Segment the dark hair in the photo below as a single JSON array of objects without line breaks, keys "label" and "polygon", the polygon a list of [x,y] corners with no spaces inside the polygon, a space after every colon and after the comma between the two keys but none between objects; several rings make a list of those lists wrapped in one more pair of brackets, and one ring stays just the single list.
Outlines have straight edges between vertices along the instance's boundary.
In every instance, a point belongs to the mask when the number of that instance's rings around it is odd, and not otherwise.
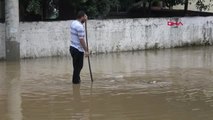
[{"label": "dark hair", "polygon": [[83,11],[79,11],[77,14],[77,19],[81,19],[80,18],[85,16],[85,12]]}]

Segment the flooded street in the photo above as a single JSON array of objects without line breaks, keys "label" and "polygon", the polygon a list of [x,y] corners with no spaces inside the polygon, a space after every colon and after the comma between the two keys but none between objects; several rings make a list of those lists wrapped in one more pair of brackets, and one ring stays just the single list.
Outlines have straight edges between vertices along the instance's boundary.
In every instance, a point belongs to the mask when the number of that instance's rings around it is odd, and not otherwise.
[{"label": "flooded street", "polygon": [[96,55],[91,56],[91,62],[94,80],[94,84],[91,84],[86,58],[84,67],[81,76],[82,81],[81,85],[73,85],[71,81],[72,71],[71,58],[44,58],[32,60],[22,60],[20,63],[16,62],[0,62],[0,120],[212,120],[213,114],[213,47],[195,47],[191,48],[182,48],[161,50],[155,51],[155,50],[135,52],[119,53]]}]

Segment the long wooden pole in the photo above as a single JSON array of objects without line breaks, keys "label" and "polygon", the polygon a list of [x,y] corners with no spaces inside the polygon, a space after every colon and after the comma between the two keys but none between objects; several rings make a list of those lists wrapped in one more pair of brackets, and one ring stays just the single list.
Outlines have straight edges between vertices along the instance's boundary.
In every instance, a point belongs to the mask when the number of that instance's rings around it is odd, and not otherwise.
[{"label": "long wooden pole", "polygon": [[[90,56],[88,56],[88,60],[89,70],[92,83],[93,82],[93,78],[91,66],[90,60]],[[85,27],[86,39],[86,43],[89,51],[88,39],[87,28],[87,20],[85,23]]]}]

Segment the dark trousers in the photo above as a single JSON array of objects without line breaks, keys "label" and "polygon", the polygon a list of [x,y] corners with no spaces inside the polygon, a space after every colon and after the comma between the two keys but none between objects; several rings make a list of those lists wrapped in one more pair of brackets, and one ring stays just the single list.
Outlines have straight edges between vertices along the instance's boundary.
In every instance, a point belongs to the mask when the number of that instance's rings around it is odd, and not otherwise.
[{"label": "dark trousers", "polygon": [[73,73],[72,82],[75,84],[79,84],[81,82],[80,77],[80,73],[83,67],[84,53],[85,52],[81,52],[77,49],[73,47],[70,47],[70,52],[72,57],[73,63],[73,70],[74,68]]}]

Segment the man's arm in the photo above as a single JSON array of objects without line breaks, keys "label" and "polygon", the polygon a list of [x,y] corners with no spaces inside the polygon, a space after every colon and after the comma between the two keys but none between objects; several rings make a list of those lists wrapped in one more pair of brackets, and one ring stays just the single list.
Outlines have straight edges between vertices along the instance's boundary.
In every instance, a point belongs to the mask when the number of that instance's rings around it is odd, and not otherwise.
[{"label": "man's arm", "polygon": [[88,48],[86,44],[84,39],[82,38],[81,37],[80,42],[85,52],[88,52]]},{"label": "man's arm", "polygon": [[[78,36],[80,41],[80,43],[83,48],[85,52],[85,56],[89,56],[89,53],[88,50],[89,52],[88,47],[86,44],[85,39],[84,41],[85,35],[85,31],[83,26],[80,26],[77,31],[78,32]],[[85,16],[86,21],[87,20],[87,16]]]},{"label": "man's arm", "polygon": [[87,58],[89,55],[89,51],[84,39],[80,39],[80,42],[85,52],[86,53],[84,53]]}]

